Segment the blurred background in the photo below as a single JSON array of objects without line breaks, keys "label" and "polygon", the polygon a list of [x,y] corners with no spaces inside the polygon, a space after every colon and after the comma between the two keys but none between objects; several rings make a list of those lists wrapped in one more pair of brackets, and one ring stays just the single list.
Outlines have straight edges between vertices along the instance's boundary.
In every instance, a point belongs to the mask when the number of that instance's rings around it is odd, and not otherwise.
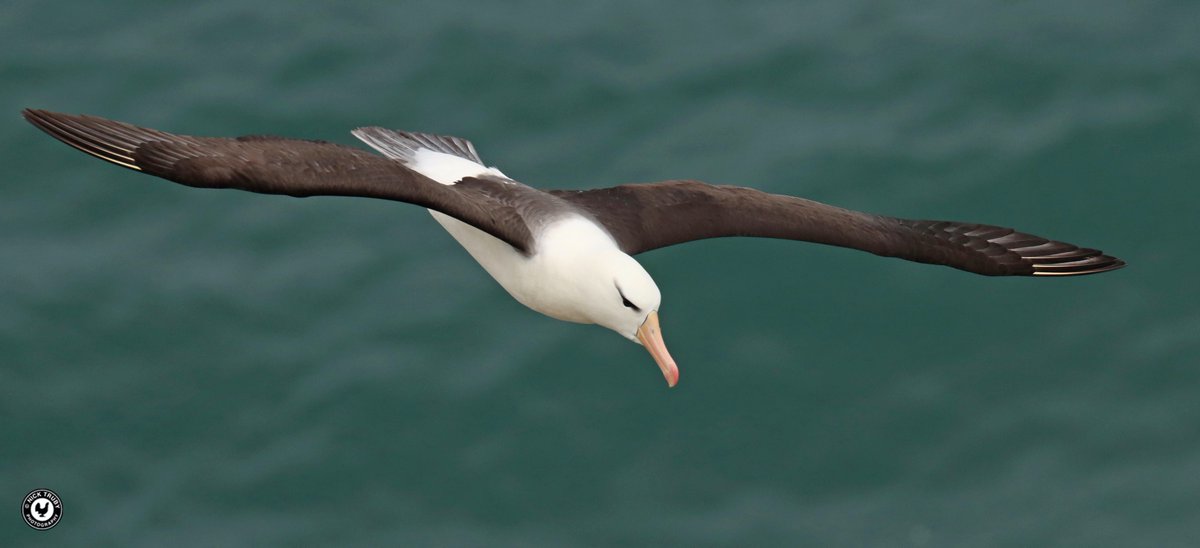
[{"label": "blurred background", "polygon": [[[191,545],[249,544],[434,545],[1186,546],[1200,538],[1200,302],[1196,297],[1200,140],[1200,4],[1188,1],[888,2],[640,3],[357,3],[220,0],[200,3],[7,1],[0,12],[0,159],[5,167],[0,200],[0,504],[0,544]],[[20,119],[23,106],[92,114],[198,135],[275,134],[357,144],[348,130],[365,124],[471,138],[486,162],[535,187],[581,188],[678,177],[744,185],[883,214],[998,224],[1105,250],[1130,262],[1121,272],[1074,279],[995,279],[841,249],[781,241],[715,240],[660,250],[639,257],[664,290],[663,327],[683,380],[671,391],[644,350],[601,328],[560,323],[513,302],[420,208],[366,199],[285,197],[188,189],[110,166],[58,144]],[[26,491],[50,487],[63,498],[63,519],[49,533],[28,529],[15,510]]]}]

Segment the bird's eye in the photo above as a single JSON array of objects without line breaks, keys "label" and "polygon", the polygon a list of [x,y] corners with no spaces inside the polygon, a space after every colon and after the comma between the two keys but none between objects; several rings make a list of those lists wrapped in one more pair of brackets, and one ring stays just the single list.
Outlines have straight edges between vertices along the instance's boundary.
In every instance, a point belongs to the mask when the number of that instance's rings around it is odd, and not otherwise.
[{"label": "bird's eye", "polygon": [[622,304],[626,307],[638,312],[642,310],[630,301],[629,299],[625,297],[619,286],[616,287],[619,295],[622,299]]}]

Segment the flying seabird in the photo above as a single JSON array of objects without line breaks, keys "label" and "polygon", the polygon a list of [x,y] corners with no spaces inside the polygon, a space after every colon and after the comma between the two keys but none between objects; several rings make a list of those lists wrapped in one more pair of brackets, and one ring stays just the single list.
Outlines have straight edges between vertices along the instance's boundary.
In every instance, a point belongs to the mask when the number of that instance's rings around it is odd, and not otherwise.
[{"label": "flying seabird", "polygon": [[266,194],[357,196],[405,202],[428,208],[433,216],[510,295],[531,309],[560,320],[602,325],[647,348],[671,387],[678,383],[678,368],[663,343],[658,314],[662,295],[653,279],[632,256],[654,249],[700,239],[734,236],[781,238],[859,249],[882,256],[940,265],[989,276],[1072,276],[1105,272],[1125,266],[1125,262],[1097,251],[988,224],[902,219],[848,210],[792,196],[771,194],[745,187],[713,185],[687,179],[586,190],[540,190],[515,181],[493,167],[486,167],[470,142],[460,138],[371,127],[357,128],[352,134],[383,155],[328,142],[257,135],[228,138],[197,137],[170,133],[97,117],[25,109],[25,119],[53,137],[81,151],[120,166],[197,188],[231,188]]}]

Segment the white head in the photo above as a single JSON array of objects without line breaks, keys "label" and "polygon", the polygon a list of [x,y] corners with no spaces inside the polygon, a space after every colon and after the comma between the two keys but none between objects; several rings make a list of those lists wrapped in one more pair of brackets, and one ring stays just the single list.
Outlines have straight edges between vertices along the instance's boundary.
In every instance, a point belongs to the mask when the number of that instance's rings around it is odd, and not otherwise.
[{"label": "white head", "polygon": [[617,249],[612,249],[592,253],[584,271],[579,277],[580,307],[585,320],[613,330],[625,337],[646,347],[659,366],[669,385],[673,387],[678,381],[678,368],[666,349],[660,330],[657,312],[661,303],[661,293],[652,278],[636,260]]},{"label": "white head", "polygon": [[661,304],[661,293],[652,278],[636,260],[619,250],[595,255],[588,269],[595,274],[588,277],[589,302],[589,319],[595,323],[613,330],[631,340],[637,341],[637,331],[651,312],[656,311]]},{"label": "white head", "polygon": [[566,321],[597,324],[613,330],[625,337],[646,347],[659,366],[669,385],[674,386],[678,380],[678,368],[666,349],[660,330],[657,312],[661,301],[661,294],[653,279],[635,259],[620,250],[611,236],[592,221],[580,218],[568,218],[544,229],[538,243],[539,249],[532,259],[537,275],[518,278],[526,284],[510,293],[525,305],[546,315]]}]

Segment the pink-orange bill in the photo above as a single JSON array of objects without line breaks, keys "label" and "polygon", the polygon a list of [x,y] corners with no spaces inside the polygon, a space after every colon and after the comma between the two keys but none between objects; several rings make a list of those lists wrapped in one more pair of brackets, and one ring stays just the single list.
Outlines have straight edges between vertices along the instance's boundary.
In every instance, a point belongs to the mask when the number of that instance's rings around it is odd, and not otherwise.
[{"label": "pink-orange bill", "polygon": [[668,352],[662,337],[657,312],[653,310],[637,331],[637,338],[649,352],[660,368],[669,386],[673,387],[679,382],[679,371],[675,362]]}]

